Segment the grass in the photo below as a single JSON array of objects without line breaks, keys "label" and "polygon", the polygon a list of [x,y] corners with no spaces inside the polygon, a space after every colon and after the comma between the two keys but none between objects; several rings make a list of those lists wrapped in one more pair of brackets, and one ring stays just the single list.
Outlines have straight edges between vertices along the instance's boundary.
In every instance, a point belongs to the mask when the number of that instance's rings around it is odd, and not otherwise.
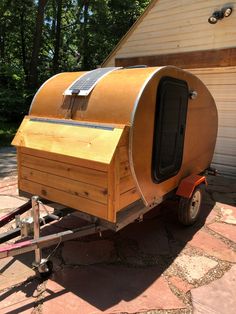
[{"label": "grass", "polygon": [[9,146],[10,146],[12,140],[19,126],[19,124],[17,123],[2,121],[0,119],[0,147]]}]

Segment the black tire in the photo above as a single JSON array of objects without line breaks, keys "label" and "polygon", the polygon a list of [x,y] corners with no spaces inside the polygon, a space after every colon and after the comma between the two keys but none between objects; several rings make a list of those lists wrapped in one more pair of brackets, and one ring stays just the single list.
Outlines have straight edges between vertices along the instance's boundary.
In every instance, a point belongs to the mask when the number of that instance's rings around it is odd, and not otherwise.
[{"label": "black tire", "polygon": [[190,199],[182,197],[180,198],[178,212],[178,219],[180,223],[186,226],[189,226],[194,224],[197,220],[199,216],[201,209],[203,201],[205,186],[205,184],[201,184],[195,188],[192,195]]}]

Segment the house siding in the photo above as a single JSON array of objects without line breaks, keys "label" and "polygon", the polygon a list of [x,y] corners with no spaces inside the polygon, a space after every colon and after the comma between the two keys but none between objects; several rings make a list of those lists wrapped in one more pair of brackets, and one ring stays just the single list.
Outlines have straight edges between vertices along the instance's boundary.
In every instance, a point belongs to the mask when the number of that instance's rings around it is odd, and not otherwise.
[{"label": "house siding", "polygon": [[[121,41],[116,48],[105,61],[103,66],[114,66],[116,58],[126,58],[198,51],[217,49],[231,48],[236,47],[236,0],[228,2],[234,9],[230,17],[224,19],[216,24],[212,25],[208,23],[208,19],[214,11],[222,8],[227,2],[224,0],[177,0],[159,0],[153,1],[153,5],[149,8],[147,14],[143,16]],[[187,70],[198,76],[206,85],[215,99],[218,111],[219,121],[218,136],[213,161],[213,166],[219,170],[222,174],[236,177],[236,66],[229,66],[227,67],[201,68],[187,69]]]},{"label": "house siding", "polygon": [[[214,25],[208,24],[208,19],[215,10],[220,9],[225,5],[226,0],[200,0],[196,1],[192,0],[158,0],[155,4],[143,18],[141,22],[136,25],[118,46],[118,47],[110,56],[104,64],[106,66],[115,66],[115,58],[120,58],[137,56],[152,55],[181,52],[225,48],[235,46],[236,38],[236,14],[235,10],[230,17],[226,18]],[[236,6],[236,1],[231,1],[230,4]]]},{"label": "house siding", "polygon": [[225,68],[195,69],[189,71],[196,75],[204,82],[214,97],[217,106],[219,122],[218,123],[218,133],[215,151],[212,165],[223,174],[236,177],[236,67],[227,67]]}]

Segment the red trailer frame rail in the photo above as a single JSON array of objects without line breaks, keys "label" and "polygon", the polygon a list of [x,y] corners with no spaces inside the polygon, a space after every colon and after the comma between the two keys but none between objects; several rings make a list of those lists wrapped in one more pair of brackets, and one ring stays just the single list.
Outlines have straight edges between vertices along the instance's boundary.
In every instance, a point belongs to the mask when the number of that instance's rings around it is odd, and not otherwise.
[{"label": "red trailer frame rail", "polygon": [[[12,244],[8,244],[0,248],[0,259],[6,258],[6,257],[19,255],[31,251],[35,251],[35,260],[33,264],[38,270],[41,275],[49,274],[52,269],[52,264],[49,260],[51,254],[46,259],[42,258],[42,249],[51,246],[56,245],[56,249],[62,242],[69,240],[97,233],[101,234],[102,231],[109,229],[114,231],[118,231],[136,219],[141,219],[145,213],[151,209],[151,207],[145,207],[142,202],[139,201],[134,203],[127,207],[127,209],[119,214],[117,219],[117,223],[113,224],[102,220],[94,216],[88,215],[78,211],[77,213],[79,217],[89,222],[89,225],[84,226],[70,230],[66,230],[61,232],[45,236],[40,236],[40,224],[41,220],[40,215],[40,204],[42,204],[38,196],[32,196],[30,201],[5,216],[1,219],[2,225],[4,225],[13,219],[18,214],[23,213],[32,208],[33,220],[33,234],[34,238],[16,243]],[[55,215],[49,215],[43,218],[45,223],[45,218],[50,219],[47,221],[58,220],[59,217]],[[18,228],[14,231],[18,236],[21,228]],[[3,238],[8,236],[8,234],[3,234]]]},{"label": "red trailer frame rail", "polygon": [[98,227],[94,224],[90,224],[90,225],[82,227],[72,230],[68,230],[58,233],[41,237],[37,239],[27,240],[22,242],[11,244],[6,245],[0,248],[0,259],[2,259],[10,256],[14,256],[35,250],[39,250],[43,248],[58,244],[68,240],[85,236],[99,232],[100,232],[106,229],[103,227]]},{"label": "red trailer frame rail", "polygon": [[1,217],[0,218],[0,228],[8,223],[14,219],[16,215],[20,215],[24,213],[30,209],[31,209],[32,205],[30,199],[29,201],[7,214]]}]

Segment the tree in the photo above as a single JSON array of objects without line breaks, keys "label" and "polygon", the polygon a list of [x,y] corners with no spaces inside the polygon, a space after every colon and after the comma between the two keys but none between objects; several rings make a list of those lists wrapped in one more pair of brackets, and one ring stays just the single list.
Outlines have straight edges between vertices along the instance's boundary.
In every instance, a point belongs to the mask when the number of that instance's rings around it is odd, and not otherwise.
[{"label": "tree", "polygon": [[26,113],[37,87],[50,76],[61,71],[76,71],[93,69],[100,65],[105,58],[144,10],[150,0],[24,0],[0,0],[0,118],[19,119]]},{"label": "tree", "polygon": [[61,43],[61,23],[62,9],[62,5],[63,1],[61,0],[57,0],[56,17],[55,36],[54,54],[53,59],[53,73],[57,73],[59,68],[59,55]]},{"label": "tree", "polygon": [[39,0],[38,3],[37,16],[36,14],[35,32],[33,41],[32,56],[30,62],[29,72],[28,79],[28,87],[30,88],[34,88],[37,86],[38,82],[38,68],[40,47],[41,44],[42,32],[44,21],[44,11],[48,0]]},{"label": "tree", "polygon": [[83,20],[82,25],[83,43],[83,59],[82,68],[85,69],[89,68],[89,57],[87,51],[88,53],[89,41],[88,31],[89,13],[89,0],[84,0],[83,3]]}]

